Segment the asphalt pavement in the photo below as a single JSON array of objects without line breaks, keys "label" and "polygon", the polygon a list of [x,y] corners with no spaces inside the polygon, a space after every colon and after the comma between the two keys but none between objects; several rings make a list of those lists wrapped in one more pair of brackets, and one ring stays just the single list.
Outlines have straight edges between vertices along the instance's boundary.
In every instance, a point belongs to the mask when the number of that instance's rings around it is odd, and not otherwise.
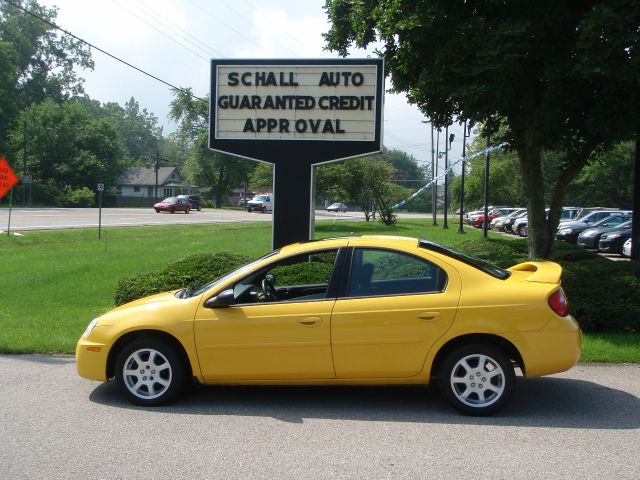
[{"label": "asphalt pavement", "polygon": [[4,479],[131,479],[143,478],[200,479],[479,479],[640,479],[640,365],[608,365],[580,364],[564,374],[530,380],[518,379],[517,390],[510,404],[494,418],[465,417],[451,410],[432,387],[201,387],[173,405],[156,408],[135,407],[122,400],[115,384],[86,381],[75,374],[75,361],[71,356],[0,355],[0,477]]}]

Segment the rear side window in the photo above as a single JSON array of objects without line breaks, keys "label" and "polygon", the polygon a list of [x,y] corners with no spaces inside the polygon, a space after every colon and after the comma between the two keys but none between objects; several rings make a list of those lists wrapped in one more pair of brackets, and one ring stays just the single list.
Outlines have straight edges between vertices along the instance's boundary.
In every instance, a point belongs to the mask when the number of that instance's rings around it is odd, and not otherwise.
[{"label": "rear side window", "polygon": [[445,271],[439,267],[422,259],[401,252],[379,249],[370,249],[356,248],[353,254],[348,293],[349,297],[379,296],[400,295],[439,292],[443,291],[446,285],[447,279]]}]

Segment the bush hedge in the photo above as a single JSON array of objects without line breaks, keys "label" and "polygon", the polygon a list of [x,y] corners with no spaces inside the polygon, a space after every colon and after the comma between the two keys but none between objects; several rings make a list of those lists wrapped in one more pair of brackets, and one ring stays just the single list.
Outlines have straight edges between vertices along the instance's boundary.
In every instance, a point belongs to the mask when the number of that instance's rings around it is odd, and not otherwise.
[{"label": "bush hedge", "polygon": [[[562,285],[569,300],[570,310],[585,331],[592,332],[640,333],[640,264],[633,262],[613,262],[594,253],[563,242],[558,242],[552,259],[563,266]],[[142,274],[119,281],[114,302],[118,305],[152,294],[207,282],[228,272],[249,261],[247,256],[229,253],[216,253],[191,256],[170,265],[161,271]],[[527,260],[527,245],[525,240],[480,239],[468,241],[458,245],[457,249],[506,268]],[[301,274],[311,283],[317,277],[321,282],[328,277],[330,265],[312,264],[312,273],[307,268],[302,272],[283,266],[278,273],[277,285],[295,283]]]},{"label": "bush hedge", "polygon": [[114,299],[117,306],[121,305],[140,298],[158,293],[187,287],[193,285],[200,285],[219,277],[250,261],[250,257],[232,253],[223,252],[219,253],[205,254],[191,256],[169,265],[161,271],[141,274],[121,280],[117,285]]}]

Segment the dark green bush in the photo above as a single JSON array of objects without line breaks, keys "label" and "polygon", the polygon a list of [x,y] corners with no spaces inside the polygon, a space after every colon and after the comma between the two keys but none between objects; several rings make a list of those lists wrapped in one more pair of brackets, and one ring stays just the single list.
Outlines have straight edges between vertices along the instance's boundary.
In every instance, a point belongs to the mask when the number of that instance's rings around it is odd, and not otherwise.
[{"label": "dark green bush", "polygon": [[[582,329],[589,332],[640,332],[640,264],[633,262],[615,262],[602,257],[592,252],[564,242],[556,242],[552,259],[563,266],[562,285],[569,300],[570,312],[579,322]],[[479,239],[465,242],[457,247],[461,251],[486,260],[504,268],[527,260],[527,248],[526,241],[501,239]]]},{"label": "dark green bush", "polygon": [[250,261],[250,257],[226,252],[195,255],[171,264],[161,271],[141,274],[121,280],[117,286],[114,299],[117,306],[140,298],[158,293],[182,288],[193,285],[199,285],[212,280]]}]

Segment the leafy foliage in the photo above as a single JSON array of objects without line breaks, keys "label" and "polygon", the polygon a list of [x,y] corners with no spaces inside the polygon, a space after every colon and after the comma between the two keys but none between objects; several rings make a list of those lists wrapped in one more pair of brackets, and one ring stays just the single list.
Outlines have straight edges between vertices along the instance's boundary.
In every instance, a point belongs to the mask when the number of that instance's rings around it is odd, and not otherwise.
[{"label": "leafy foliage", "polygon": [[194,255],[169,265],[160,271],[142,274],[121,280],[117,286],[114,299],[116,306],[121,305],[154,294],[206,283],[227,273],[250,261],[249,257],[233,253],[221,252],[222,253]]},{"label": "leafy foliage", "polygon": [[[98,183],[113,185],[116,177],[122,170],[124,166],[121,160],[121,143],[109,120],[94,115],[100,104],[81,98],[75,98],[59,103],[49,100],[36,104],[21,113],[21,119],[29,123],[29,149],[26,161],[27,171],[33,176],[34,188],[34,201],[52,204],[61,203],[64,189],[75,189],[85,187],[94,187]],[[23,143],[24,133],[22,128],[16,127],[10,134],[11,144],[17,151]]]},{"label": "leafy foliage", "polygon": [[[640,30],[640,11],[638,0],[605,0],[586,2],[563,0],[528,2],[459,2],[447,0],[414,1],[410,0],[328,0],[325,7],[332,27],[325,35],[328,47],[346,56],[351,45],[365,47],[375,43],[384,59],[395,91],[402,92],[439,126],[449,125],[454,119],[472,118],[485,124],[485,133],[494,131],[503,123],[505,137],[518,156],[529,215],[529,256],[549,257],[566,187],[579,173],[596,148],[606,149],[634,135],[640,118],[640,91],[637,80],[640,76]],[[545,219],[545,191],[542,172],[542,150],[559,152],[557,174],[550,189],[551,211],[548,223]]]}]

